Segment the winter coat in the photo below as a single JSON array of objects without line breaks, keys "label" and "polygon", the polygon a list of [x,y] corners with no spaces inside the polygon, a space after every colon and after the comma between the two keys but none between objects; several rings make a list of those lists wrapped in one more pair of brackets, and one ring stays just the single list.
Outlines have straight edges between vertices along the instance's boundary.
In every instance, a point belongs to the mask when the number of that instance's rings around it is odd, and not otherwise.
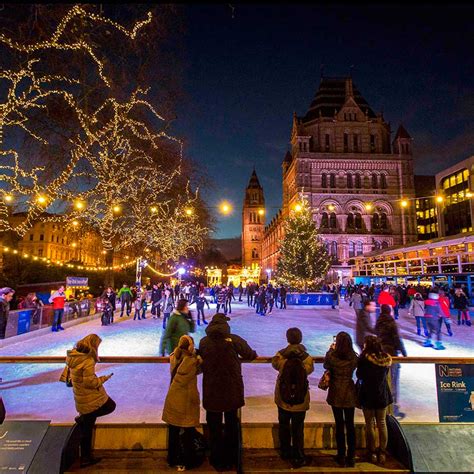
[{"label": "winter coat", "polygon": [[127,288],[123,287],[119,289],[117,296],[122,302],[127,301],[131,301],[132,297],[132,293],[130,288],[126,287]]},{"label": "winter coat", "polygon": [[375,334],[375,330],[370,323],[370,313],[364,310],[366,309],[362,309],[357,311],[356,325],[356,337],[355,335],[356,344],[362,349],[364,345],[364,341],[366,336],[370,334]]},{"label": "winter coat", "polygon": [[206,304],[209,309],[210,307],[207,298],[203,296],[201,298],[201,296],[196,298],[196,308],[199,309],[204,309],[204,307]]},{"label": "winter coat", "polygon": [[330,380],[328,393],[326,401],[329,405],[340,408],[351,408],[356,406],[357,400],[355,386],[353,379],[352,380],[353,373],[357,366],[358,357],[355,351],[349,360],[339,359],[332,348],[326,353],[324,364],[324,368],[330,371]]},{"label": "winter coat", "polygon": [[162,296],[162,290],[158,288],[153,288],[151,292],[151,302],[156,304],[157,303],[161,300]]},{"label": "winter coat", "polygon": [[158,304],[161,306],[163,313],[168,314],[170,314],[173,310],[174,306],[173,299],[170,294],[168,298],[164,296],[159,300]]},{"label": "winter coat", "polygon": [[115,311],[116,307],[116,296],[115,292],[111,292],[109,295],[106,291],[102,294],[102,298],[107,298],[111,305],[113,310]]},{"label": "winter coat", "polygon": [[446,296],[440,296],[438,301],[441,309],[442,314],[445,318],[449,318],[451,317],[450,310],[450,301],[448,297]]},{"label": "winter coat", "polygon": [[223,289],[221,289],[217,295],[217,304],[221,305],[225,304],[227,296],[227,295],[226,291]]},{"label": "winter coat", "polygon": [[443,316],[441,312],[441,308],[440,306],[439,299],[433,299],[429,298],[425,300],[425,304],[424,317],[426,318],[430,318],[437,319]]},{"label": "winter coat", "polygon": [[462,294],[456,295],[455,293],[453,302],[454,304],[454,308],[458,310],[467,310],[468,308],[468,300],[465,294],[461,293]]},{"label": "winter coat", "polygon": [[361,382],[359,394],[359,402],[362,408],[371,409],[381,409],[386,407],[393,402],[392,396],[387,379],[387,375],[392,362],[391,356],[387,354],[381,354],[378,356],[375,354],[362,354],[359,358],[356,376]]},{"label": "winter coat", "polygon": [[226,321],[215,317],[206,328],[206,336],[200,341],[199,353],[203,360],[202,368],[203,374],[203,406],[207,411],[222,412],[235,410],[245,405],[244,394],[244,387],[241,369],[241,360],[253,360],[258,356],[243,338],[230,333],[230,328]]},{"label": "winter coat", "polygon": [[409,309],[409,313],[413,315],[415,317],[424,317],[425,307],[425,302],[421,299],[419,300],[415,298],[413,298],[410,304]]},{"label": "winter coat", "polygon": [[355,292],[352,296],[351,299],[354,310],[361,310],[363,309],[362,296],[360,293]]},{"label": "winter coat", "polygon": [[294,357],[300,358],[306,371],[307,375],[311,374],[314,370],[314,365],[312,357],[306,352],[306,348],[301,344],[289,344],[286,348],[279,351],[272,359],[272,364],[273,368],[279,371],[279,374],[276,381],[274,396],[274,400],[277,406],[287,411],[295,412],[306,411],[310,408],[310,390],[308,389],[304,402],[297,405],[290,405],[286,403],[281,399],[280,390],[280,378],[284,367],[288,359]]},{"label": "winter coat", "polygon": [[180,427],[194,427],[200,425],[200,400],[197,385],[197,376],[200,372],[201,358],[184,350],[180,350],[178,359],[173,351],[170,357],[170,372],[172,375],[177,366],[175,375],[171,383],[166,397],[162,416],[162,420],[168,424]]},{"label": "winter coat", "polygon": [[53,304],[53,309],[56,310],[60,309],[64,309],[66,298],[65,294],[58,291],[57,291],[53,293],[49,299],[49,302]]},{"label": "winter coat", "polygon": [[190,332],[194,332],[194,327],[192,322],[185,314],[175,310],[171,315],[166,326],[166,328],[162,336],[160,346],[160,354],[164,354],[166,353],[171,354],[177,346],[181,336],[189,334]]},{"label": "winter coat", "polygon": [[381,341],[382,347],[385,352],[392,356],[397,356],[400,351],[405,357],[407,354],[403,342],[400,338],[397,324],[391,315],[380,315],[375,326],[375,332]]},{"label": "winter coat", "polygon": [[389,292],[385,291],[381,291],[377,301],[380,306],[384,304],[386,304],[392,307],[396,307],[396,303],[393,297]]},{"label": "winter coat", "polygon": [[96,359],[92,353],[82,353],[74,349],[67,352],[66,364],[70,369],[70,373],[73,389],[75,404],[77,410],[81,415],[91,413],[99,408],[107,402],[108,396],[103,385],[107,378],[106,376],[96,377],[95,370]]}]

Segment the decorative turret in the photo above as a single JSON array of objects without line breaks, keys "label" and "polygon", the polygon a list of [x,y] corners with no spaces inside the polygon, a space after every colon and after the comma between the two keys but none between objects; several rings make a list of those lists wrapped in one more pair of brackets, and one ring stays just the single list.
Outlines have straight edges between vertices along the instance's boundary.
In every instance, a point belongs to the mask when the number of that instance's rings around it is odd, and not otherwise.
[{"label": "decorative turret", "polygon": [[399,126],[392,144],[393,148],[393,153],[400,155],[412,155],[412,143],[413,139],[412,138],[404,127],[400,124]]}]

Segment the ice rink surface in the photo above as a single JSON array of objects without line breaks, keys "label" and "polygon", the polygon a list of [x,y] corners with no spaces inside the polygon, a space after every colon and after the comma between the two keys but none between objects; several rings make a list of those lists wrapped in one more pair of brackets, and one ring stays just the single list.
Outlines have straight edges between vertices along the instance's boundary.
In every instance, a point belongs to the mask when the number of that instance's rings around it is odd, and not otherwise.
[{"label": "ice rink surface", "polygon": [[[324,355],[337,332],[344,330],[353,335],[355,326],[354,310],[343,301],[339,310],[291,307],[286,310],[275,309],[271,315],[262,317],[244,303],[234,303],[230,321],[231,331],[243,337],[260,356],[271,356],[286,345],[285,331],[290,327],[298,326],[303,331],[303,343],[312,356]],[[33,336],[29,340],[7,346],[0,350],[0,355],[65,355],[75,342],[90,333],[97,333],[103,340],[98,354],[105,356],[157,356],[162,329],[162,320],[152,319],[148,311],[147,319],[142,321],[116,317],[113,325],[103,327],[98,319],[70,327],[61,332]],[[0,388],[7,410],[7,419],[51,419],[53,423],[71,423],[76,415],[71,389],[58,381],[63,365],[54,364],[2,364],[0,368]],[[117,409],[112,415],[102,418],[101,422],[154,423],[161,422],[162,407],[169,383],[169,368],[167,364],[97,364],[98,375],[115,373],[105,386],[108,393],[117,403]],[[434,364],[403,364],[401,369],[400,408],[406,415],[402,422],[423,422],[438,421]],[[243,364],[246,402],[241,414],[244,422],[277,422],[277,411],[272,397],[277,374],[269,364]],[[473,339],[474,327],[452,325],[454,336],[448,337],[443,327],[443,341],[447,350],[441,351],[422,347],[423,338],[417,336],[414,318],[408,317],[407,310],[400,310],[399,328],[409,356],[452,357],[474,357]],[[314,372],[309,378],[311,389],[311,408],[305,420],[312,422],[333,421],[332,413],[325,400],[327,393],[316,387],[323,371],[322,364],[317,364]],[[199,326],[193,335],[197,347],[199,341],[205,334],[205,326]],[[216,309],[212,303],[211,310],[205,310],[209,322]],[[356,409],[356,419],[362,420],[362,412]],[[204,411],[200,420],[205,421]]]}]

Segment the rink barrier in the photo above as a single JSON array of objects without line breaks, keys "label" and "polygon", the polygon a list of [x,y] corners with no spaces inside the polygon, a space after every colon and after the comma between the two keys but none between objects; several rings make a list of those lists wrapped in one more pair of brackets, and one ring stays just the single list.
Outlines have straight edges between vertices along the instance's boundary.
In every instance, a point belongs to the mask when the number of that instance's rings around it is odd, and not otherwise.
[{"label": "rink barrier", "polygon": [[[444,357],[392,357],[393,362],[400,363],[423,364],[474,364],[474,358]],[[66,356],[0,356],[0,364],[20,364],[24,363],[43,364],[57,364],[66,362]],[[117,363],[135,364],[148,363],[169,363],[170,357],[146,356],[102,356],[98,362],[110,364]],[[262,356],[250,361],[242,360],[242,363],[263,364],[271,363],[273,357]],[[325,361],[325,356],[312,356],[314,363],[321,364]]]}]

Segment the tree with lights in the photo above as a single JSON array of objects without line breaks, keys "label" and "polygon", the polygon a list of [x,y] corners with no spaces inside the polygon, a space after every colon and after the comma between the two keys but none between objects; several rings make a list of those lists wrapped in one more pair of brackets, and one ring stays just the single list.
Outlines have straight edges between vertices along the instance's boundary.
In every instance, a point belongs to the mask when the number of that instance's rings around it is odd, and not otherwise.
[{"label": "tree with lights", "polygon": [[290,214],[285,223],[285,234],[279,250],[280,254],[277,266],[277,280],[281,283],[296,289],[307,291],[308,287],[314,286],[323,280],[330,266],[330,260],[326,247],[319,234],[312,218],[311,211],[306,201],[302,200]]}]

